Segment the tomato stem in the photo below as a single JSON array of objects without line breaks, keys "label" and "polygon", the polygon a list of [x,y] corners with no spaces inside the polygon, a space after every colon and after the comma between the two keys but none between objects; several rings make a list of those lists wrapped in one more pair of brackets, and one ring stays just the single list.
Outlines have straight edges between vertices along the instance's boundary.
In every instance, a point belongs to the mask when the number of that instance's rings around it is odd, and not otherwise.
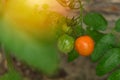
[{"label": "tomato stem", "polygon": [[82,27],[83,23],[83,6],[81,0],[78,0],[80,5],[80,24]]}]

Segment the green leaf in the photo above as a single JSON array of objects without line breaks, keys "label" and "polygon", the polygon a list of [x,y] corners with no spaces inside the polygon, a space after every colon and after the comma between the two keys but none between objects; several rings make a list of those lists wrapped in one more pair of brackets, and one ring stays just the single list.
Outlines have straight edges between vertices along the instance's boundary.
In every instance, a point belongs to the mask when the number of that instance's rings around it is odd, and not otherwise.
[{"label": "green leaf", "polygon": [[83,35],[84,31],[85,30],[81,27],[83,26],[77,25],[73,27],[73,34],[76,34],[73,36],[78,37],[80,36]]},{"label": "green leaf", "polygon": [[72,62],[73,61],[80,56],[76,50],[74,48],[68,55],[68,62]]},{"label": "green leaf", "polygon": [[93,30],[88,27],[86,33],[86,34],[91,36],[94,40],[96,43],[102,38],[105,34],[99,32],[95,30]]},{"label": "green leaf", "polygon": [[115,24],[115,30],[118,32],[120,32],[120,19],[118,19]]},{"label": "green leaf", "polygon": [[50,74],[50,75],[54,74],[57,69],[58,69],[59,63],[59,58],[57,53],[57,49],[55,47],[54,43],[50,42],[45,42],[39,41],[29,34],[28,34],[20,29],[17,29],[9,23],[3,22],[3,24],[4,25],[0,26],[0,37],[1,41],[5,46],[8,49],[12,52],[12,54],[22,61],[26,63],[32,67],[36,68],[38,70],[44,72],[42,73]]},{"label": "green leaf", "polygon": [[98,64],[96,68],[96,71],[97,75],[101,76],[106,74],[107,73],[111,71],[115,68],[117,68],[120,64],[120,49],[118,48],[113,48],[111,49],[107,52],[106,53],[102,58]]},{"label": "green leaf", "polygon": [[120,80],[120,70],[116,70],[118,71],[113,72],[108,78],[107,80]]},{"label": "green leaf", "polygon": [[113,45],[115,44],[115,36],[112,34],[106,34],[108,35],[104,35],[95,45],[95,48],[91,56],[92,61],[94,61],[94,62],[98,60],[100,57],[106,53],[106,51],[108,51],[112,46]]},{"label": "green leaf", "polygon": [[93,29],[98,30],[106,30],[108,24],[106,20],[101,14],[94,12],[90,12],[86,14],[83,19],[84,23],[90,27],[93,27]]},{"label": "green leaf", "polygon": [[16,71],[13,71],[9,72],[0,77],[0,80],[23,80],[21,75],[17,72]]}]

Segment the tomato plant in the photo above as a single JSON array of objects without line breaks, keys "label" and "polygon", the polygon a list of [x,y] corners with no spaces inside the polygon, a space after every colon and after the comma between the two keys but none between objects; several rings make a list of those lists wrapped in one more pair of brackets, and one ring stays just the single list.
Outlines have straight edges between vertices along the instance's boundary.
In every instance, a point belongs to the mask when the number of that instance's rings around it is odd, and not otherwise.
[{"label": "tomato plant", "polygon": [[[15,76],[14,80],[21,80],[21,75],[17,73],[17,72],[12,64],[10,55],[13,55],[20,60],[23,61],[30,66],[43,72],[44,74],[51,75],[55,74],[59,67],[59,65],[60,59],[59,61],[58,49],[64,53],[67,53],[68,59],[69,62],[73,61],[79,57],[78,53],[79,54],[86,56],[90,56],[91,60],[95,62],[99,61],[97,66],[96,67],[96,73],[99,77],[100,76],[104,75],[111,71],[113,72],[108,79],[109,80],[119,80],[120,76],[118,76],[120,73],[119,69],[117,68],[120,64],[119,59],[120,61],[120,41],[117,37],[116,33],[120,33],[120,19],[116,20],[115,27],[108,33],[104,33],[101,31],[105,31],[108,27],[108,23],[106,19],[100,13],[94,12],[89,12],[84,15],[83,14],[83,9],[82,1],[78,0],[45,0],[1,0],[0,3],[0,43],[5,46],[4,47],[6,57],[8,62],[8,66],[9,68],[8,73],[1,77],[2,80],[11,79],[12,79],[13,75]],[[76,10],[76,9],[80,11],[80,13],[77,17],[75,16],[71,17],[67,17],[68,13],[65,8],[69,8],[71,10]],[[56,44],[59,45],[57,50],[56,48],[55,49]],[[113,71],[116,70],[115,72]]]}]

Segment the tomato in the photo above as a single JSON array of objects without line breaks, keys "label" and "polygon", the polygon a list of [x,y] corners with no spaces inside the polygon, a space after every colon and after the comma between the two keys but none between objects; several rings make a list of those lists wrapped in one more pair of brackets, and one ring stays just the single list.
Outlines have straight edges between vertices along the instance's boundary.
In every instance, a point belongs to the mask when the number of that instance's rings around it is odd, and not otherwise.
[{"label": "tomato", "polygon": [[68,27],[67,24],[64,24],[62,27],[62,29],[65,33],[70,34],[71,34],[73,30],[72,29],[69,25]]},{"label": "tomato", "polygon": [[67,13],[67,12],[63,6],[59,4],[56,0],[2,0],[4,1],[3,6],[4,4],[4,10],[3,15],[4,13],[3,17],[4,17],[5,24],[7,24],[11,26],[11,28],[13,28],[22,32],[22,31],[28,34],[29,35],[39,38],[42,38],[46,40],[52,39],[52,37],[54,38],[56,34],[57,28],[58,30],[59,25],[62,25],[62,23],[60,24],[57,22],[62,20],[61,19],[65,18],[65,16]]},{"label": "tomato", "polygon": [[66,34],[65,34],[61,36],[60,36],[58,40],[58,47],[61,52],[65,53],[69,53],[71,50],[72,52],[72,50],[74,46],[74,38]]},{"label": "tomato", "polygon": [[80,55],[85,56],[89,56],[91,53],[92,55],[92,53],[94,49],[94,41],[90,36],[86,35],[84,36],[80,36],[80,37],[76,39],[75,44],[75,48],[78,52]]},{"label": "tomato", "polygon": [[0,17],[1,15],[3,6],[2,5],[2,1],[0,1]]}]

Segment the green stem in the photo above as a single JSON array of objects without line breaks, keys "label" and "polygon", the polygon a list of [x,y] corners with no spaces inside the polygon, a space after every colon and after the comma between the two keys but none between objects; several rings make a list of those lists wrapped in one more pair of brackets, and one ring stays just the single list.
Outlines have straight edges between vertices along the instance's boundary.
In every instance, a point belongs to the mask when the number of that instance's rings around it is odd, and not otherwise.
[{"label": "green stem", "polygon": [[80,24],[82,27],[83,23],[83,6],[81,0],[78,0],[80,5],[80,20],[81,24]]},{"label": "green stem", "polygon": [[80,27],[82,27],[81,29],[83,30],[83,34],[87,33],[86,32],[85,28],[84,30],[83,28],[83,9],[84,11],[83,5],[81,0],[77,0],[79,1],[80,9],[80,18],[79,16]]}]

